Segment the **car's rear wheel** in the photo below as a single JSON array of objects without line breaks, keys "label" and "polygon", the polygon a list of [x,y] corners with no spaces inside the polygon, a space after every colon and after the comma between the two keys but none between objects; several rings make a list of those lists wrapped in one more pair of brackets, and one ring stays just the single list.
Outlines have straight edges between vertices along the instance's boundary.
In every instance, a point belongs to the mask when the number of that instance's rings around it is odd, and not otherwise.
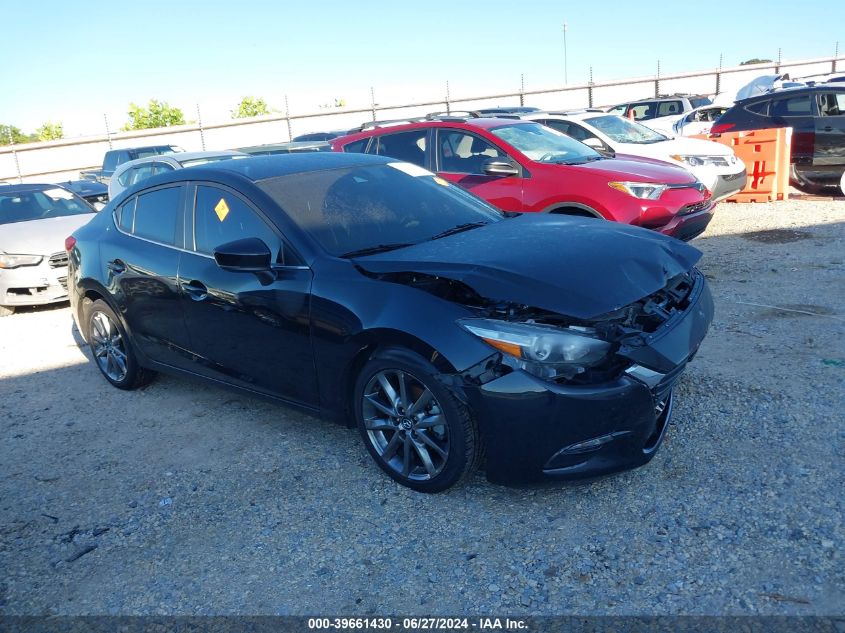
[{"label": "car's rear wheel", "polygon": [[437,370],[423,358],[409,350],[389,349],[369,360],[360,371],[354,390],[356,420],[366,447],[377,464],[397,482],[421,492],[438,492],[453,486],[476,469],[481,447],[477,427],[468,410],[437,377]]},{"label": "car's rear wheel", "polygon": [[114,312],[104,300],[96,300],[87,307],[86,312],[87,340],[90,346],[98,368],[106,379],[114,386],[123,389],[135,389],[148,383],[154,375],[150,370],[140,367],[126,333]]}]

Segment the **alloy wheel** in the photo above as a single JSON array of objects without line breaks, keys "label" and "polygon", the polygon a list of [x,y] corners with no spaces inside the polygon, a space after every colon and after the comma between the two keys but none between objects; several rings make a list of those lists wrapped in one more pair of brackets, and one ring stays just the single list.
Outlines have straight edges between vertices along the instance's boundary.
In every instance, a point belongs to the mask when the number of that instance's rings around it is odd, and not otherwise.
[{"label": "alloy wheel", "polygon": [[124,340],[116,324],[103,312],[95,312],[91,318],[91,346],[96,362],[103,373],[114,382],[121,382],[127,377],[127,358]]},{"label": "alloy wheel", "polygon": [[441,406],[430,389],[420,380],[411,374],[401,370],[383,370],[373,375],[364,389],[362,405],[363,418],[367,436],[376,452],[387,466],[404,478],[419,481],[429,480],[437,476],[443,469],[449,457],[449,432],[444,413]]}]

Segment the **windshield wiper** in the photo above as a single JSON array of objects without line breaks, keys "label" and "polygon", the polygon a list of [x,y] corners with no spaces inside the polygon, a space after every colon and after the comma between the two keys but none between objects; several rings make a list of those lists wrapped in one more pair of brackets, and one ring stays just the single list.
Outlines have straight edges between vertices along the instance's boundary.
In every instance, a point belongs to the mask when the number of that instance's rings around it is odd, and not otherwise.
[{"label": "windshield wiper", "polygon": [[414,245],[411,243],[391,243],[389,244],[383,244],[362,248],[345,253],[339,256],[342,258],[350,258],[386,252]]},{"label": "windshield wiper", "polygon": [[484,222],[480,221],[478,222],[466,223],[458,225],[434,235],[429,239],[434,240],[442,238],[461,232],[489,224],[489,222]]},{"label": "windshield wiper", "polygon": [[599,160],[606,158],[600,155],[598,156],[591,156],[581,157],[568,161],[561,161],[556,164],[571,165],[578,165]]}]

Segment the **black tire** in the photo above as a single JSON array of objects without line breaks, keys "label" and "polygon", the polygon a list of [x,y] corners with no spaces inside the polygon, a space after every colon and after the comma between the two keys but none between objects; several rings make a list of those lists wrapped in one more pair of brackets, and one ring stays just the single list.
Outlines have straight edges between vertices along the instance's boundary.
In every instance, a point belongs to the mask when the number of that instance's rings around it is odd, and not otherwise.
[{"label": "black tire", "polygon": [[153,371],[140,367],[125,330],[116,314],[104,300],[97,300],[85,305],[84,316],[85,336],[94,357],[94,361],[103,376],[115,387],[127,390],[137,389],[149,383],[155,375]]},{"label": "black tire", "polygon": [[[361,368],[353,390],[354,412],[358,428],[367,449],[377,465],[398,483],[421,492],[432,493],[443,491],[457,484],[476,470],[482,455],[481,443],[477,426],[469,411],[437,377],[438,373],[434,366],[416,353],[402,348],[390,348],[377,353]],[[381,378],[390,383],[396,397],[390,406]],[[403,401],[400,384],[404,380],[406,396]],[[395,416],[388,415],[389,409]]]},{"label": "black tire", "polygon": [[12,315],[15,311],[15,307],[13,306],[4,306],[0,305],[0,317],[4,317]]}]

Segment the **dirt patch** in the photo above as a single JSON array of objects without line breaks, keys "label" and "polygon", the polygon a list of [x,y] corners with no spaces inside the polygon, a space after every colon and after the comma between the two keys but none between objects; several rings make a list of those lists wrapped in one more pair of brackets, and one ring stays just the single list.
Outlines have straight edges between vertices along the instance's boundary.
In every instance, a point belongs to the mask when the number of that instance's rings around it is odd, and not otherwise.
[{"label": "dirt patch", "polygon": [[777,316],[781,317],[786,316],[831,316],[836,314],[835,310],[829,307],[811,304],[780,304],[772,307],[772,309],[765,313],[765,316]]},{"label": "dirt patch", "polygon": [[812,238],[814,237],[810,232],[786,229],[774,229],[770,230],[758,231],[741,234],[744,239],[770,244],[789,243]]}]

